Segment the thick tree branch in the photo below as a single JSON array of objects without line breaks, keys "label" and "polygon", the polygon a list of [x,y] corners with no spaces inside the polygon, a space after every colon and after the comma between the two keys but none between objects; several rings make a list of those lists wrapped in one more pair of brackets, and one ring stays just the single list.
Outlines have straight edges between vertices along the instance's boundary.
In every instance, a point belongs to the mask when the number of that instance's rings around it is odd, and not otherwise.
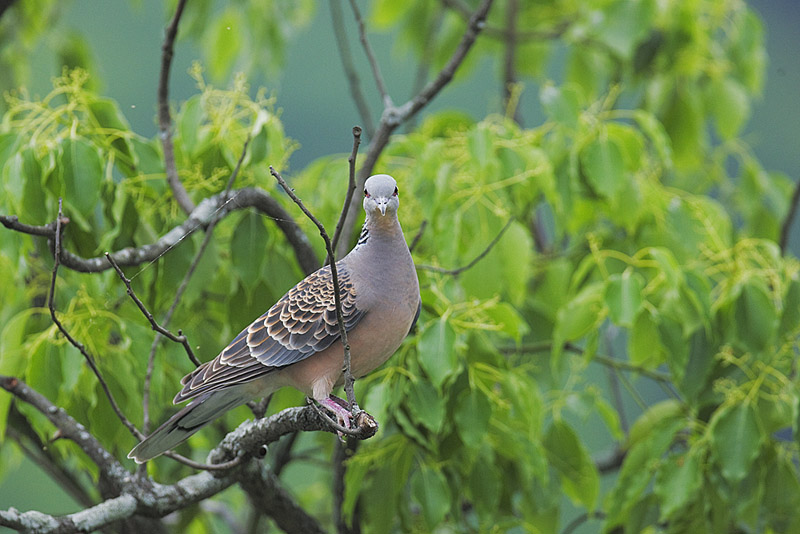
[{"label": "thick tree branch", "polygon": [[[267,418],[246,421],[233,431],[227,434],[217,447],[209,453],[207,460],[208,464],[216,464],[228,461],[241,456],[250,457],[258,457],[263,456],[266,445],[275,442],[284,435],[299,431],[320,431],[333,432],[328,423],[312,406],[302,406],[285,409]],[[368,424],[364,424],[356,428],[358,439],[367,439],[375,434],[377,429]]]},{"label": "thick tree branch", "polygon": [[[129,247],[110,254],[120,267],[134,266],[153,261],[168,251],[194,232],[208,225],[216,217],[220,219],[239,209],[255,208],[274,221],[289,243],[302,270],[308,275],[319,267],[319,261],[307,237],[286,210],[270,195],[258,188],[245,188],[230,192],[227,196],[225,192],[206,198],[200,203],[184,222],[166,233],[154,243],[137,247]],[[63,266],[79,272],[100,272],[112,267],[104,255],[93,258],[83,258],[62,248],[60,258]],[[34,226],[20,223],[16,217],[0,215],[0,224],[14,231],[54,239],[56,223],[40,226]],[[220,209],[218,206],[222,198],[228,198]]]},{"label": "thick tree branch", "polygon": [[62,409],[53,404],[45,397],[31,388],[22,381],[14,377],[0,375],[0,387],[12,394],[18,399],[31,405],[41,413],[58,429],[60,437],[68,439],[76,443],[107,477],[114,487],[121,491],[128,482],[129,473],[85,428]]},{"label": "thick tree branch", "polygon": [[165,32],[165,36],[162,48],[161,66],[157,93],[159,133],[162,142],[167,180],[175,199],[183,211],[187,214],[194,212],[195,206],[181,182],[177,172],[171,131],[172,125],[168,101],[170,68],[174,53],[174,43],[177,33],[179,23],[187,0],[179,0],[175,13]]},{"label": "thick tree branch", "polygon": [[247,492],[255,506],[272,518],[280,529],[289,534],[323,534],[327,532],[314,517],[298,504],[282,486],[274,473],[269,470],[263,463],[255,462],[250,462],[239,477],[239,484]]},{"label": "thick tree branch", "polygon": [[[456,71],[461,65],[485,24],[486,17],[494,0],[482,0],[481,4],[469,18],[464,34],[459,44],[448,61],[433,80],[411,99],[401,106],[385,105],[375,136],[371,140],[363,163],[357,177],[357,189],[363,188],[366,179],[370,176],[379,157],[389,140],[391,135],[396,128],[411,118],[423,108],[451,81]],[[357,207],[351,204],[342,233],[348,238],[339,242],[338,253],[343,253],[349,246],[349,237],[353,232],[357,215]]]},{"label": "thick tree branch", "polygon": [[52,516],[36,511],[21,513],[12,508],[6,511],[0,510],[0,525],[7,526],[21,531],[41,533],[48,532],[93,532],[117,521],[131,517],[136,510],[137,502],[135,497],[129,494],[124,494],[118,497],[107,500],[97,505],[66,516]]}]

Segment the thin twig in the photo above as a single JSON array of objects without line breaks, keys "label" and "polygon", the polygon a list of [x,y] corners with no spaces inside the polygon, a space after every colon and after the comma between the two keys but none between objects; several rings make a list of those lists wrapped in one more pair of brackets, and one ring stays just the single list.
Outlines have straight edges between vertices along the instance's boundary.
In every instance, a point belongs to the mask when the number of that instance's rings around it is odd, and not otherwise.
[{"label": "thin twig", "polygon": [[[461,40],[448,61],[433,80],[402,106],[385,106],[377,129],[374,136],[371,140],[365,157],[357,177],[356,189],[363,188],[365,181],[371,174],[379,157],[388,143],[392,132],[399,126],[410,119],[430,102],[452,79],[456,71],[463,62],[485,25],[485,19],[494,0],[482,0],[480,5],[470,17]],[[342,234],[348,236],[352,234],[357,216],[357,208],[351,203]],[[338,248],[341,253],[349,244],[341,240]]]},{"label": "thin twig", "polygon": [[[556,24],[552,30],[545,31],[531,30],[514,30],[512,38],[518,42],[523,42],[553,40],[563,37],[567,29],[572,25],[572,20],[565,20]],[[460,15],[463,19],[468,20],[471,14],[469,6],[465,3],[458,0],[440,0],[444,6],[452,9]],[[505,41],[509,38],[510,30],[487,25],[482,32],[488,37],[496,40]]]},{"label": "thin twig", "polygon": [[374,135],[375,127],[370,111],[360,85],[360,78],[352,60],[352,54],[348,44],[340,3],[340,0],[330,0],[331,16],[335,39],[346,78],[350,88],[350,92],[357,109],[366,133],[367,137],[371,139]]},{"label": "thin twig", "polygon": [[196,207],[181,182],[177,172],[171,131],[172,125],[168,100],[170,68],[174,53],[174,43],[177,33],[179,23],[187,0],[179,0],[173,17],[166,29],[162,50],[161,64],[157,95],[159,132],[163,148],[167,181],[178,204],[186,214],[190,214]]},{"label": "thin twig", "polygon": [[796,185],[792,197],[788,213],[782,224],[779,242],[780,249],[783,254],[787,252],[789,237],[791,232],[791,228],[797,212],[800,201],[800,179]]},{"label": "thin twig", "polygon": [[347,338],[347,332],[344,325],[339,282],[335,256],[330,239],[323,225],[305,206],[276,170],[270,165],[270,172],[289,196],[300,208],[304,213],[317,227],[325,243],[327,253],[331,260],[330,264],[334,294],[337,320],[344,354],[344,374],[345,380],[344,387],[352,413],[356,414],[360,411],[356,401],[353,389],[354,378],[351,371],[351,362],[350,347]]},{"label": "thin twig", "polygon": [[[503,96],[504,108],[509,112],[517,83],[516,66],[516,53],[518,46],[516,29],[519,7],[519,0],[508,0],[506,15],[506,30],[504,62],[503,73]],[[513,119],[517,124],[521,124],[521,116],[518,102],[513,107]]]},{"label": "thin twig", "polygon": [[104,254],[127,288],[127,293],[150,323],[153,330],[174,342],[182,344],[189,358],[197,366],[201,365],[194,354],[188,341],[185,335],[176,335],[171,332],[157,323],[153,315],[138,297],[131,286],[131,282],[125,275],[119,266],[109,253]]},{"label": "thin twig", "polygon": [[165,451],[164,455],[178,462],[196,470],[215,471],[226,471],[242,464],[245,458],[244,456],[238,456],[228,461],[214,464],[203,463],[197,462],[177,453],[173,451]]},{"label": "thin twig", "polygon": [[[672,382],[672,378],[669,374],[651,370],[644,367],[598,354],[594,354],[592,360],[603,365],[627,372],[632,372],[651,379],[655,381],[668,384]],[[528,353],[551,352],[553,345],[551,341],[531,344],[527,345],[502,348],[502,353]],[[580,347],[572,343],[565,343],[563,349],[576,354],[583,354],[584,350]]]},{"label": "thin twig", "polygon": [[514,219],[514,217],[511,217],[497,235],[480,254],[467,264],[461,267],[454,269],[446,269],[442,267],[418,264],[416,268],[448,275],[457,276],[463,272],[471,268],[486,256],[499,241]]},{"label": "thin twig", "polygon": [[[171,304],[162,321],[164,327],[169,323],[194,273],[208,246],[213,235],[213,231],[220,219],[219,209],[216,216],[212,218],[206,230],[203,241],[181,282]],[[155,356],[161,337],[158,331],[152,343],[148,357],[148,361],[143,389],[143,429],[146,434],[149,430],[149,412],[150,390],[155,361]],[[228,202],[231,189],[239,173],[242,164],[246,155],[248,146],[250,142],[249,134],[244,143],[242,151],[234,169],[219,200],[221,209]],[[201,364],[191,350],[184,334],[179,330],[179,335],[186,341],[184,345],[190,360],[198,368]]]},{"label": "thin twig", "polygon": [[79,350],[99,382],[113,410],[121,421],[137,439],[143,440],[144,436],[126,417],[118,405],[115,399],[94,360],[83,344],[72,337],[57,317],[55,306],[55,292],[58,269],[60,264],[62,217],[62,200],[59,198],[59,209],[56,221],[54,241],[54,262],[48,299],[48,306],[52,321],[72,346]]},{"label": "thin twig", "polygon": [[393,103],[388,93],[376,58],[373,50],[366,36],[364,23],[359,9],[355,0],[349,0],[354,16],[358,28],[359,38],[371,68],[375,82],[383,103],[384,108],[389,108],[393,107]]},{"label": "thin twig", "polygon": [[[340,238],[345,219],[347,215],[356,187],[356,159],[361,139],[362,129],[358,126],[354,126],[352,131],[353,135],[353,145],[350,157],[348,158],[349,170],[349,178],[348,187],[342,211],[336,225],[332,242],[332,250],[335,251]],[[332,262],[332,257],[329,255],[326,260],[326,264]]]},{"label": "thin twig", "polygon": [[421,224],[409,247],[409,252],[413,252],[421,239],[424,232],[428,224],[428,220],[424,219]]}]

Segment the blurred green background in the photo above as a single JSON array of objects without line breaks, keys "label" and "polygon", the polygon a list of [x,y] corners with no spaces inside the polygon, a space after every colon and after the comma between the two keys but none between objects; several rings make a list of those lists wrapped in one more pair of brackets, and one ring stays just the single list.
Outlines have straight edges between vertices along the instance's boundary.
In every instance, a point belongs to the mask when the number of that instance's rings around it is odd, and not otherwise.
[{"label": "blurred green background", "polygon": [[[53,22],[30,58],[30,79],[25,83],[32,94],[44,95],[50,90],[52,77],[60,73],[59,57],[53,51],[72,34],[83,36],[101,87],[100,92],[118,101],[134,130],[148,138],[156,133],[155,114],[156,88],[165,15],[164,3],[154,0],[127,1],[87,0],[62,3]],[[314,159],[334,153],[350,152],[351,144],[350,128],[360,121],[347,86],[336,49],[328,2],[319,2],[309,23],[289,39],[284,66],[249,78],[253,92],[262,86],[275,96],[287,134],[302,145],[291,157],[289,171],[301,168]],[[783,172],[795,179],[800,177],[800,37],[800,7],[795,0],[762,0],[750,2],[765,22],[769,60],[763,97],[755,105],[745,135],[766,169]],[[0,489],[0,508],[37,509],[58,515],[80,509],[32,463],[21,462],[16,473]],[[500,111],[501,91],[492,74],[499,67],[485,62],[466,79],[459,79],[445,90],[425,112],[457,107],[479,119],[489,112]],[[372,35],[372,42],[382,66],[385,79],[396,102],[404,101],[412,92],[416,65],[395,43],[392,34]],[[194,80],[186,73],[192,62],[201,57],[201,50],[186,39],[178,39],[172,71],[170,101],[182,101],[197,92]],[[375,111],[379,103],[362,51],[358,47],[351,17],[345,16],[357,66],[363,72],[362,85]],[[523,91],[521,109],[526,125],[541,121],[536,103],[537,87],[528,84]],[[795,221],[792,244],[795,254],[800,248],[800,225]]]}]

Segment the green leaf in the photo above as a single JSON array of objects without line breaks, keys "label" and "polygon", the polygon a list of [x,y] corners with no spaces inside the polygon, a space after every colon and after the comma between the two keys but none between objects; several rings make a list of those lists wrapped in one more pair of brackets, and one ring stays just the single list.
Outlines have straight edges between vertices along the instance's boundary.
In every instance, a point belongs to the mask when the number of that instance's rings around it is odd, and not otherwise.
[{"label": "green leaf", "polygon": [[212,24],[212,31],[206,47],[207,55],[209,59],[209,72],[213,79],[222,79],[227,75],[235,61],[242,47],[242,29],[246,24],[241,19],[240,12],[233,8],[227,8]]},{"label": "green leaf", "polygon": [[420,505],[425,522],[429,532],[433,532],[434,528],[444,519],[449,510],[451,497],[449,488],[444,476],[438,471],[423,465],[418,471],[414,472],[411,478],[411,496]]},{"label": "green leaf", "polygon": [[729,77],[725,77],[712,82],[706,92],[706,104],[714,119],[717,130],[722,138],[726,140],[734,138],[745,124],[750,114],[750,101],[749,96],[743,86],[735,80]]},{"label": "green leaf", "polygon": [[657,474],[654,490],[661,500],[661,520],[666,521],[683,508],[690,500],[694,498],[701,486],[703,478],[703,471],[701,463],[701,449],[692,449],[686,453],[679,455],[674,455],[662,464]]},{"label": "green leaf", "polygon": [[598,325],[604,317],[603,308],[603,300],[605,285],[597,281],[587,286],[576,295],[557,312],[556,329],[558,339],[564,341],[574,340],[583,336]]},{"label": "green leaf", "polygon": [[591,142],[581,150],[580,157],[581,169],[589,184],[596,193],[607,198],[613,197],[622,187],[627,178],[624,173],[624,166],[622,153],[616,142],[609,138],[601,138]]},{"label": "green leaf", "polygon": [[663,124],[671,140],[675,164],[683,168],[689,167],[699,162],[705,146],[704,123],[700,98],[694,91],[687,87],[680,87],[674,91],[671,101],[663,117]]},{"label": "green leaf", "polygon": [[599,476],[591,457],[570,426],[562,420],[555,420],[542,439],[550,465],[559,472],[564,492],[576,503],[580,503],[591,511],[594,507],[599,493]]},{"label": "green leaf", "polygon": [[651,368],[657,367],[664,361],[665,355],[665,350],[661,342],[658,324],[650,311],[646,308],[641,308],[634,321],[631,327],[630,334],[628,340],[628,355],[633,364]]},{"label": "green leaf", "polygon": [[631,327],[635,318],[642,306],[643,298],[641,293],[644,286],[644,281],[641,275],[627,269],[621,274],[614,274],[609,277],[606,283],[605,302],[608,307],[611,320],[618,325],[626,327]]},{"label": "green leaf", "polygon": [[64,139],[61,143],[61,151],[58,159],[57,170],[63,186],[64,201],[74,208],[78,213],[73,212],[67,215],[85,221],[90,219],[100,197],[100,186],[104,176],[104,163],[97,148],[84,139],[79,137]]},{"label": "green leaf", "polygon": [[419,362],[428,377],[436,388],[440,389],[445,380],[457,371],[459,366],[457,354],[455,349],[456,335],[452,327],[446,319],[442,317],[428,325],[420,335],[418,345]]},{"label": "green leaf", "polygon": [[461,398],[457,406],[454,414],[454,418],[456,425],[456,429],[463,442],[470,448],[479,448],[483,443],[485,434],[486,434],[492,414],[492,407],[490,402],[480,390],[474,389],[465,393]]},{"label": "green leaf", "polygon": [[267,230],[261,215],[253,211],[248,211],[236,226],[231,241],[231,257],[233,266],[243,283],[248,287],[252,287],[259,281],[266,255],[266,249],[263,245]]},{"label": "green leaf", "polygon": [[766,349],[769,343],[773,340],[779,324],[779,317],[764,282],[758,279],[752,279],[743,285],[740,295],[736,302],[735,315],[736,322],[735,329],[738,338],[751,350],[757,351]]},{"label": "green leaf", "polygon": [[445,400],[429,382],[425,380],[418,380],[411,384],[408,393],[408,409],[413,414],[415,421],[427,428],[434,433],[438,433],[442,428],[444,423],[445,409]]},{"label": "green leaf", "polygon": [[760,426],[755,409],[749,401],[724,406],[716,411],[710,422],[710,431],[712,456],[720,467],[723,476],[732,483],[740,481],[748,475],[751,466],[758,454],[763,438]]},{"label": "green leaf", "polygon": [[673,399],[654,404],[634,423],[629,434],[628,451],[613,490],[606,495],[605,506],[607,512],[606,527],[609,531],[616,525],[626,523],[652,479],[654,468],[659,465],[660,458],[673,442],[676,434],[687,425],[681,404]]},{"label": "green leaf", "polygon": [[496,466],[492,460],[493,455],[491,447],[486,447],[487,450],[482,450],[478,460],[474,464],[468,481],[469,489],[473,503],[478,513],[494,519],[503,490],[501,479],[505,476],[504,472]]},{"label": "green leaf", "polygon": [[800,326],[800,280],[793,278],[790,282],[783,300],[783,310],[779,327],[778,332],[781,337],[797,331]]},{"label": "green leaf", "polygon": [[656,12],[654,0],[617,0],[608,7],[600,20],[598,29],[599,39],[625,60],[629,60],[633,54],[635,45],[647,35]]},{"label": "green leaf", "polygon": [[541,90],[539,96],[540,101],[545,112],[550,119],[558,123],[571,128],[577,127],[580,114],[580,97],[578,92],[575,88],[570,86],[558,87],[551,85],[545,85]]}]

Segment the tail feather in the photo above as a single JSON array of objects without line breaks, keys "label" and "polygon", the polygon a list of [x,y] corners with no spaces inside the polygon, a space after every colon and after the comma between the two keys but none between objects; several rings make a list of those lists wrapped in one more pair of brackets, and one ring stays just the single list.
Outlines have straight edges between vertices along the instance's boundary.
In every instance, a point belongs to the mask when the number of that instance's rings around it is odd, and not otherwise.
[{"label": "tail feather", "polygon": [[225,412],[246,402],[250,396],[237,388],[230,388],[209,393],[194,400],[174,415],[128,453],[128,457],[141,464],[175,447]]}]

